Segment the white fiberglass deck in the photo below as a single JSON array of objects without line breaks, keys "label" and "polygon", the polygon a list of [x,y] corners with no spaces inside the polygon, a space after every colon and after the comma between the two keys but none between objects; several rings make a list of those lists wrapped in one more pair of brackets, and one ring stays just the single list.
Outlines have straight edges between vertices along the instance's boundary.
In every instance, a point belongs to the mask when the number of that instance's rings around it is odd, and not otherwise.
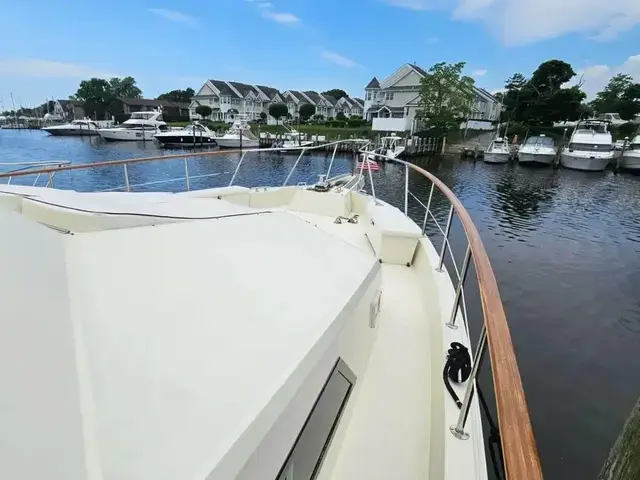
[{"label": "white fiberglass deck", "polygon": [[[441,376],[449,341],[467,342],[465,330],[443,330],[454,295],[447,273],[433,273],[437,254],[420,230],[396,208],[354,192],[318,192],[293,188],[264,191],[229,190],[193,192],[187,195],[85,194],[52,191],[41,210],[30,210],[30,202],[40,205],[48,194],[33,190],[17,209],[30,219],[0,209],[0,229],[13,235],[0,237],[0,261],[8,270],[25,273],[0,284],[7,306],[21,312],[19,341],[28,344],[32,334],[47,345],[47,356],[62,359],[51,364],[44,357],[36,375],[23,363],[16,363],[9,345],[0,344],[0,362],[9,366],[0,377],[9,392],[26,377],[36,390],[47,384],[47,404],[61,425],[40,422],[37,403],[24,402],[19,388],[8,409],[0,409],[0,423],[21,418],[14,428],[33,433],[0,454],[0,477],[61,480],[211,480],[275,478],[304,421],[335,358],[344,358],[358,377],[318,479],[367,479],[486,478],[481,434],[475,401],[468,427],[477,441],[458,441],[448,431],[460,412],[444,391]],[[79,212],[102,222],[94,224],[108,230],[62,234],[32,222],[41,216],[81,227],[87,220]],[[42,452],[64,447],[64,469],[54,456],[40,464],[20,455],[36,435]],[[408,250],[394,264],[377,261],[390,247]],[[373,326],[370,307],[381,290],[381,308]],[[47,342],[42,324],[55,331],[58,342]],[[144,222],[128,226],[122,217],[133,213]],[[358,223],[336,222],[336,217],[359,215]],[[154,215],[188,220],[164,225]],[[48,263],[44,269],[30,263],[30,251],[37,251],[36,261]],[[31,302],[43,288],[48,288],[44,303]],[[114,224],[103,223],[104,211],[114,215]],[[49,474],[58,467],[60,476]]]}]

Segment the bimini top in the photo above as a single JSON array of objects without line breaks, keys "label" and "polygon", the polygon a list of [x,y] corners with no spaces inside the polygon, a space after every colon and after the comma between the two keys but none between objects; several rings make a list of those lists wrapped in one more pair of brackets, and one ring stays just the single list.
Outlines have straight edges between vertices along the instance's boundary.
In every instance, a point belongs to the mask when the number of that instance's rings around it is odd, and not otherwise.
[{"label": "bimini top", "polygon": [[380,269],[374,255],[369,255],[287,212],[266,212],[204,220],[85,233],[62,234],[2,208],[0,212],[0,230],[12,234],[0,236],[0,261],[6,274],[0,275],[1,328],[0,375],[2,386],[0,478],[80,480],[132,480],[234,478],[300,386],[323,351],[343,325],[352,302],[357,302]]}]

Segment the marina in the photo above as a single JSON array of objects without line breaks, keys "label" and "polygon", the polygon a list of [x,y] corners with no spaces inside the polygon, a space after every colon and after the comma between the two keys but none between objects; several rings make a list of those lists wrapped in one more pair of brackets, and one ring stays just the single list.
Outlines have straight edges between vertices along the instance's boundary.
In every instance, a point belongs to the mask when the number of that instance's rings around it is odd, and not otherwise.
[{"label": "marina", "polygon": [[[640,310],[634,288],[640,249],[640,225],[635,214],[640,203],[639,179],[631,174],[616,175],[611,171],[581,172],[564,169],[533,169],[514,164],[496,166],[462,160],[457,155],[437,158],[414,158],[414,162],[440,178],[463,202],[477,226],[494,269],[507,314],[545,475],[551,478],[595,478],[638,394],[634,384],[625,380],[640,375],[635,364],[620,372],[618,351],[636,351],[640,346]],[[165,152],[152,142],[105,143],[94,137],[75,138],[49,137],[41,131],[0,131],[0,153],[4,163],[36,161],[71,162],[72,166],[128,158],[180,155],[180,151]],[[128,182],[132,191],[183,191],[185,178],[183,161],[131,165],[128,169]],[[297,159],[295,155],[280,156],[267,153],[246,156],[233,184],[252,186],[283,183]],[[227,185],[242,155],[232,152],[187,161],[191,190]],[[56,174],[54,180],[56,188],[86,191],[122,189],[125,184],[121,166]],[[288,183],[315,181],[314,172],[330,169],[334,175],[352,173],[356,160],[352,155],[336,156],[332,165],[331,155],[305,154]],[[405,169],[400,165],[382,161],[374,179],[377,196],[398,205],[404,204]],[[430,183],[412,172],[408,188],[419,198],[428,198]],[[448,204],[441,198],[434,196],[433,213],[442,226],[447,223]],[[459,225],[453,223],[451,237],[452,247],[458,259],[465,255]],[[409,216],[421,225],[425,210],[412,197],[408,204]],[[427,230],[436,247],[440,245],[436,224],[430,224]],[[469,288],[467,302],[470,308],[478,306],[478,299]],[[563,398],[550,410],[549,398]],[[478,324],[470,324],[472,334],[478,335]],[[39,181],[42,186],[47,182],[46,174]],[[165,183],[167,178],[177,178],[176,182]],[[489,382],[483,392],[493,390]]]}]

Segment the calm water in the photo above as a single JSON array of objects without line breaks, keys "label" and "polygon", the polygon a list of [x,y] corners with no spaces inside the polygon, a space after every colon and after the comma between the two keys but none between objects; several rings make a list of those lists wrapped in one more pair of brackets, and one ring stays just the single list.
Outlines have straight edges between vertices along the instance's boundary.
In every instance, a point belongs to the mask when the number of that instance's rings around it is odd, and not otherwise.
[{"label": "calm water", "polygon": [[[640,394],[640,206],[640,177],[609,172],[587,173],[564,170],[522,168],[517,165],[491,165],[449,158],[415,161],[440,177],[463,201],[479,229],[493,265],[508,315],[546,478],[595,479],[634,402]],[[0,130],[0,162],[55,160],[90,162],[163,154],[152,144],[105,144],[94,138],[55,138],[36,132]],[[296,157],[255,155],[240,172],[238,184],[257,185],[283,180]],[[189,161],[190,175],[226,174],[192,180],[191,188],[227,184],[238,160],[236,155]],[[122,186],[122,168],[56,177],[56,186],[84,190]],[[395,165],[385,165],[374,176],[378,196],[402,204],[403,170]],[[131,183],[147,183],[166,177],[166,169],[175,169],[174,175],[183,175],[183,162],[160,163],[130,167]],[[305,157],[291,183],[315,180],[315,171],[327,167],[330,160],[323,155]],[[426,200],[429,184],[413,173],[410,179],[411,191]],[[350,158],[338,158],[333,172],[346,172],[353,166]],[[454,228],[452,240],[458,256],[463,253],[459,228]],[[445,218],[448,206],[438,198],[434,203],[438,218]],[[146,186],[141,189],[184,189],[184,183]],[[410,204],[412,215],[421,222],[424,212],[415,201]],[[470,305],[478,298],[469,292]]]}]

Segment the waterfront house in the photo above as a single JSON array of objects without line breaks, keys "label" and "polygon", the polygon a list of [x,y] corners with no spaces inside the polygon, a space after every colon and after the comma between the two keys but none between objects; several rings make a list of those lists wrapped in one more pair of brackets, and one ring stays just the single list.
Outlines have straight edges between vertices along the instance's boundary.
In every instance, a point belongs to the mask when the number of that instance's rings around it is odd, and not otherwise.
[{"label": "waterfront house", "polygon": [[114,114],[124,114],[129,115],[134,112],[147,111],[152,111],[162,107],[164,117],[188,117],[189,104],[180,102],[176,102],[168,100],[145,99],[137,98],[126,98],[118,97]]},{"label": "waterfront house", "polygon": [[[215,121],[221,121],[232,122],[236,115],[241,114],[246,115],[249,120],[258,120],[263,112],[267,114],[270,104],[283,102],[283,98],[278,90],[271,87],[245,84],[240,82],[235,82],[209,79],[192,99],[189,109],[189,116],[193,119],[199,119],[200,115],[196,113],[197,106],[202,105],[209,106],[213,112],[210,118]],[[268,123],[275,123],[275,119],[268,116]]]},{"label": "waterfront house", "polygon": [[346,96],[336,102],[335,109],[336,116],[339,113],[343,113],[345,117],[349,118],[353,116],[358,116],[362,117],[364,113],[364,100],[357,98],[353,98]]},{"label": "waterfront house", "polygon": [[[365,88],[365,100],[364,104],[365,118],[371,121],[376,118],[393,119],[380,122],[386,130],[410,130],[419,108],[421,79],[427,75],[427,71],[416,65],[407,63],[381,82],[375,76]],[[475,120],[494,121],[498,120],[502,107],[500,101],[485,90],[474,86],[474,100],[470,107],[469,118]]]},{"label": "waterfront house", "polygon": [[75,100],[55,100],[53,107],[53,112],[48,112],[67,120],[80,119],[85,118],[85,111],[84,107],[83,102]]}]

